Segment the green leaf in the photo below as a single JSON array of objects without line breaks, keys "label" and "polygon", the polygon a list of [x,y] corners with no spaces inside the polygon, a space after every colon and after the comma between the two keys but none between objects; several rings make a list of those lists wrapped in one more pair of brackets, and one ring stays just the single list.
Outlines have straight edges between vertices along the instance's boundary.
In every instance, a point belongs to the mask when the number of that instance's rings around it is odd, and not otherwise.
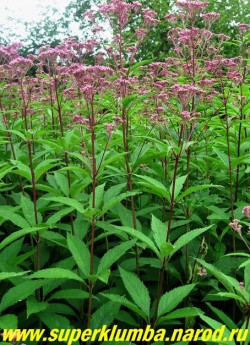
[{"label": "green leaf", "polygon": [[170,312],[180,304],[190,293],[194,288],[196,284],[189,284],[187,285],[181,286],[174,289],[164,294],[161,298],[159,303],[158,312],[157,311],[158,318],[161,316]]},{"label": "green leaf", "polygon": [[250,263],[249,261],[248,265],[245,266],[244,273],[244,283],[246,291],[250,294]]},{"label": "green leaf", "polygon": [[239,269],[243,268],[249,265],[250,263],[250,259],[245,261],[241,264],[240,263]]},{"label": "green leaf", "polygon": [[205,185],[190,187],[184,191],[184,192],[180,194],[178,198],[176,198],[176,202],[178,202],[188,195],[192,194],[192,193],[206,189],[215,188],[224,188],[223,186],[219,185],[214,185],[210,184],[212,185]]},{"label": "green leaf", "polygon": [[130,95],[128,96],[123,98],[122,101],[123,109],[126,110],[126,108],[127,108],[132,105],[135,100],[136,100],[137,96],[138,95]]},{"label": "green leaf", "polygon": [[173,252],[175,248],[174,247],[170,242],[166,242],[162,244],[160,250],[161,248],[161,252],[165,258],[169,258],[169,257]]},{"label": "green leaf", "polygon": [[151,193],[156,195],[160,197],[164,197],[165,198],[170,202],[170,194],[166,187],[160,182],[150,177],[141,175],[134,175],[141,179],[144,181],[139,181],[139,184],[145,186]]},{"label": "green leaf", "polygon": [[0,210],[0,217],[1,217],[7,221],[7,220],[10,221],[17,226],[22,228],[26,228],[30,226],[30,224],[24,218],[17,214],[9,210],[3,208],[1,209]]},{"label": "green leaf", "polygon": [[225,153],[215,147],[213,147],[213,150],[217,155],[220,159],[221,161],[228,170],[229,165],[228,158],[228,157]]},{"label": "green leaf", "polygon": [[[105,182],[104,184],[97,186],[95,190],[95,203],[94,208],[97,209],[99,208],[103,200],[104,194]],[[91,193],[91,195],[89,203],[89,207],[92,208],[93,208],[92,204],[93,200],[93,193]]]},{"label": "green leaf", "polygon": [[134,239],[129,241],[128,241],[117,246],[109,250],[104,255],[101,259],[100,263],[98,267],[97,275],[101,274],[104,270],[108,269],[117,261],[131,248],[135,245],[136,241],[136,239]]},{"label": "green leaf", "polygon": [[39,317],[41,320],[50,330],[55,329],[70,329],[73,327],[70,325],[70,321],[65,317],[61,315],[59,315],[55,313],[48,313],[45,311],[39,313]]},{"label": "green leaf", "polygon": [[170,257],[176,253],[179,250],[193,240],[193,239],[202,234],[213,226],[214,225],[211,225],[206,227],[192,230],[178,238],[174,244],[174,249],[170,255]]},{"label": "green leaf", "polygon": [[42,236],[42,238],[52,242],[56,244],[65,248],[67,248],[67,245],[66,240],[64,236],[57,232],[50,231],[46,231]]},{"label": "green leaf", "polygon": [[131,196],[134,196],[138,194],[140,192],[126,192],[124,193],[123,193],[118,196],[114,197],[105,203],[101,211],[99,212],[98,213],[98,217],[100,217],[105,214],[108,210],[112,209],[112,208],[123,200]]},{"label": "green leaf", "polygon": [[33,232],[38,232],[43,230],[44,232],[47,228],[45,227],[30,227],[32,228],[27,228],[20,230],[16,231],[4,239],[0,244],[0,250],[9,244],[13,242],[17,239],[28,234],[35,233]]},{"label": "green leaf", "polygon": [[83,205],[78,201],[67,197],[45,197],[44,200],[53,201],[60,204],[66,205],[70,207],[72,207],[80,213],[84,213]]},{"label": "green leaf", "polygon": [[36,182],[38,182],[40,178],[43,174],[51,169],[52,169],[58,165],[60,163],[53,163],[58,159],[48,159],[46,160],[41,162],[37,165],[35,169],[34,168],[35,178]]},{"label": "green leaf", "polygon": [[13,278],[15,277],[24,275],[28,273],[29,272],[31,271],[24,271],[26,272],[21,272],[17,273],[13,272],[1,272],[0,275],[0,281],[3,280]]},{"label": "green leaf", "polygon": [[160,259],[161,257],[161,255],[158,250],[153,241],[141,232],[132,228],[124,226],[113,226],[113,228],[117,229],[117,232],[123,231],[130,235],[131,236],[138,239],[142,242],[147,245],[147,247],[151,249]]},{"label": "green leaf", "polygon": [[6,130],[8,133],[12,133],[16,135],[25,141],[23,142],[26,142],[26,137],[25,136],[21,131],[15,130],[6,129]]},{"label": "green leaf", "polygon": [[66,197],[69,197],[69,186],[67,177],[62,174],[58,172],[54,172],[54,174],[56,182],[60,189]]},{"label": "green leaf", "polygon": [[[224,324],[223,322],[223,324],[209,317],[202,314],[200,314],[199,317],[205,322],[209,325],[209,327],[215,330],[222,329],[220,328],[225,327]],[[229,339],[230,337],[231,331],[226,328],[225,329],[223,333],[223,337]],[[223,341],[223,344],[228,345],[235,345],[235,344],[234,340],[230,341]]]},{"label": "green leaf", "polygon": [[101,293],[101,295],[109,299],[114,302],[124,306],[126,307],[137,314],[138,315],[145,319],[146,317],[145,313],[140,309],[133,303],[127,299],[123,296],[113,294],[105,293]]},{"label": "green leaf", "polygon": [[150,309],[150,298],[148,290],[139,278],[134,274],[130,272],[126,271],[120,267],[119,269],[123,283],[134,302],[145,314],[149,319]]},{"label": "green leaf", "polygon": [[10,314],[5,314],[7,315],[0,316],[0,329],[8,330],[9,329],[16,329],[18,325],[18,319],[16,315]]},{"label": "green leaf", "polygon": [[9,307],[12,306],[20,301],[22,301],[26,299],[26,298],[34,293],[34,291],[38,289],[44,285],[44,281],[28,281],[21,283],[16,286],[11,288],[6,292],[2,298],[0,306],[0,312],[2,312]]},{"label": "green leaf", "polygon": [[8,167],[8,165],[6,166],[1,167],[0,174],[0,180],[2,180],[6,174],[13,170],[14,169],[13,165],[12,167]]},{"label": "green leaf", "polygon": [[59,291],[58,291],[51,296],[48,300],[61,299],[65,300],[70,299],[86,299],[89,297],[89,293],[85,291],[83,291],[79,289],[64,289]]},{"label": "green leaf", "polygon": [[86,277],[88,277],[90,273],[90,254],[88,249],[86,245],[77,237],[73,235],[69,234],[68,233],[67,240],[68,247],[76,263],[85,276]]},{"label": "green leaf", "polygon": [[98,171],[98,175],[97,176],[99,176],[99,174],[103,171],[105,167],[110,165],[111,163],[116,162],[116,163],[119,162],[120,159],[127,155],[126,151],[121,153],[115,154],[113,155],[109,158],[104,160],[101,165]]},{"label": "green leaf", "polygon": [[[179,177],[178,177],[175,182],[174,199],[175,201],[178,196],[181,190],[182,189],[187,177],[187,175]],[[173,185],[173,181],[170,187],[170,195],[172,195]]]},{"label": "green leaf", "polygon": [[32,274],[28,277],[26,278],[29,279],[41,278],[48,279],[70,279],[82,282],[84,281],[76,274],[67,269],[59,268],[46,268],[48,269],[43,269]]},{"label": "green leaf", "polygon": [[242,294],[241,288],[240,288],[238,280],[237,280],[234,278],[225,274],[218,269],[214,266],[213,265],[208,263],[201,259],[198,259],[197,257],[196,261],[201,265],[205,267],[210,273],[216,277],[218,281],[220,281],[223,286],[230,292],[233,293],[237,293],[241,296],[243,297]]},{"label": "green leaf", "polygon": [[201,309],[194,307],[185,307],[172,311],[174,312],[171,312],[167,315],[159,318],[158,322],[157,323],[158,325],[164,322],[169,320],[173,320],[183,318],[187,318],[197,316],[204,313]]},{"label": "green leaf", "polygon": [[130,95],[126,97],[122,100],[123,109],[127,111],[131,109],[137,104],[141,104],[143,100],[148,98],[149,97],[153,95],[153,93],[146,93],[148,94],[138,95]]},{"label": "green leaf", "polygon": [[221,310],[217,308],[216,308],[209,303],[206,303],[209,307],[217,316],[223,323],[224,324],[228,327],[228,329],[232,330],[233,329],[237,329],[237,325],[229,318],[227,314],[226,314]]},{"label": "green leaf", "polygon": [[130,67],[130,74],[132,74],[132,72],[136,71],[139,67],[147,65],[151,63],[153,61],[151,60],[144,60],[139,62],[138,62],[134,64]]},{"label": "green leaf", "polygon": [[[25,218],[29,223],[30,226],[34,226],[38,225],[36,223],[34,209],[34,205],[32,201],[27,197],[23,195],[21,195],[21,206],[23,214]],[[38,223],[42,223],[42,218],[38,211]]]},{"label": "green leaf", "polygon": [[236,294],[228,292],[220,292],[215,295],[222,297],[225,297],[229,299],[234,299],[239,301],[244,305],[247,301],[245,300],[240,296]]},{"label": "green leaf", "polygon": [[167,232],[167,226],[157,218],[153,215],[152,214],[151,228],[153,232],[153,236],[156,244],[160,250],[163,243],[164,244],[166,242]]},{"label": "green leaf", "polygon": [[101,306],[101,307],[94,312],[92,316],[90,325],[92,330],[101,328],[104,325],[108,328],[113,322],[120,309],[120,305],[111,301],[109,301]]},{"label": "green leaf", "polygon": [[66,207],[59,211],[54,214],[47,219],[46,223],[47,225],[51,225],[55,224],[59,221],[65,216],[73,211],[75,209],[72,207]]},{"label": "green leaf", "polygon": [[109,202],[110,202],[110,200],[114,198],[120,194],[122,190],[122,189],[126,187],[126,183],[122,183],[115,185],[111,187],[106,191],[105,190],[104,197],[104,205]]},{"label": "green leaf", "polygon": [[35,297],[33,296],[32,296],[27,299],[27,318],[29,318],[29,316],[33,314],[40,313],[40,312],[45,310],[49,307],[49,303],[45,302],[41,302],[37,301]]},{"label": "green leaf", "polygon": [[32,179],[31,176],[30,168],[21,162],[19,161],[11,160],[11,162],[16,168],[17,166],[17,170],[13,170],[12,173],[25,177],[30,183]]}]

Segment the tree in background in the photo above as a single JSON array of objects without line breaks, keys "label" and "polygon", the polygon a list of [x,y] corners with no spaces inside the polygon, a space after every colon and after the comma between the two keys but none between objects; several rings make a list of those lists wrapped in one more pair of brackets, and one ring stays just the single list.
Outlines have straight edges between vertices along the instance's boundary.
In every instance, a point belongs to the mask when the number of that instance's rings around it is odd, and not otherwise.
[{"label": "tree in background", "polygon": [[[171,44],[168,38],[168,33],[170,26],[168,22],[164,19],[165,15],[171,12],[175,9],[175,0],[142,0],[140,1],[144,8],[148,8],[156,12],[160,23],[152,30],[148,34],[141,47],[140,52],[136,57],[140,60],[148,59],[157,60],[164,60],[165,56],[171,52]],[[217,12],[221,14],[221,16],[217,22],[213,25],[213,33],[223,33],[229,36],[234,40],[237,36],[238,32],[237,28],[237,24],[247,22],[250,20],[250,11],[249,0],[211,0],[208,9],[211,12]],[[70,13],[74,20],[80,23],[80,28],[87,31],[90,30],[87,23],[83,20],[82,13],[94,6],[91,1],[76,0],[72,0],[66,11],[68,19]],[[133,35],[135,31],[141,25],[142,18],[138,16],[130,25],[126,35]],[[231,42],[225,46],[225,53],[229,55],[239,55],[238,45],[235,45]],[[105,0],[98,0],[95,4],[97,5]],[[133,0],[128,0],[129,4],[133,2]]]}]

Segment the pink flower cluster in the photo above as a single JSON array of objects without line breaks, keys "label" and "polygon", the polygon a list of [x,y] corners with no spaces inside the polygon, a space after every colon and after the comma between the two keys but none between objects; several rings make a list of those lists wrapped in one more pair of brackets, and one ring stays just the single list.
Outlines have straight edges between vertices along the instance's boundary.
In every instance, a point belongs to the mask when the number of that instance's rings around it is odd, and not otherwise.
[{"label": "pink flower cluster", "polygon": [[238,219],[234,219],[233,221],[229,223],[229,225],[232,229],[234,231],[241,235],[241,234],[242,225],[239,224],[240,221]]},{"label": "pink flower cluster", "polygon": [[177,3],[178,6],[185,9],[187,12],[191,12],[200,11],[206,8],[209,4],[209,2],[198,1],[194,0],[188,1],[178,0]]},{"label": "pink flower cluster", "polygon": [[117,126],[111,123],[105,123],[104,126],[105,127],[108,134],[112,134],[111,133],[116,127]]},{"label": "pink flower cluster", "polygon": [[249,24],[241,23],[243,24],[239,24],[238,26],[239,32],[240,30],[243,34],[244,33],[250,30],[250,25]]},{"label": "pink flower cluster", "polygon": [[[139,1],[135,1],[131,3],[128,3],[124,1],[120,0],[110,0],[112,1],[108,4],[104,4],[99,6],[98,8],[100,13],[101,13],[107,17],[111,15],[113,15],[117,16],[118,21],[122,29],[127,25],[129,20],[130,16],[132,10],[136,13],[141,9],[142,5]],[[88,12],[87,14],[88,18],[93,19],[93,12]]]},{"label": "pink flower cluster", "polygon": [[215,12],[209,12],[201,14],[201,16],[205,24],[205,25],[210,26],[211,26],[213,22],[217,20],[220,16],[220,14]]},{"label": "pink flower cluster", "polygon": [[145,26],[151,26],[153,24],[158,24],[159,22],[159,20],[155,17],[157,17],[157,13],[155,11],[147,9],[143,9],[145,10],[142,10],[143,15],[145,24],[147,25]]},{"label": "pink flower cluster", "polygon": [[242,211],[242,215],[243,214],[248,218],[250,218],[250,206],[245,206]]}]

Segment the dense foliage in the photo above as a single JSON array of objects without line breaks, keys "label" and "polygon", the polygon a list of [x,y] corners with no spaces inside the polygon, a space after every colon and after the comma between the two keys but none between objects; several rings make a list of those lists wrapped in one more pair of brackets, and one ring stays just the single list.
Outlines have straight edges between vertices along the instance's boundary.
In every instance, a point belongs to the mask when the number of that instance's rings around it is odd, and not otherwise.
[{"label": "dense foliage", "polygon": [[[209,3],[198,1],[178,1],[179,13],[165,15],[166,26],[171,26],[168,36],[172,46],[171,55],[158,62],[148,60],[138,61],[136,56],[148,34],[157,31],[158,18],[155,10],[143,9],[140,2],[127,3],[119,0],[98,7],[98,23],[95,11],[89,10],[84,14],[93,27],[93,36],[84,43],[69,38],[55,47],[46,46],[40,49],[38,55],[19,56],[19,44],[0,47],[0,131],[1,135],[0,258],[0,328],[95,328],[117,324],[121,328],[140,328],[150,324],[154,329],[165,328],[169,333],[175,328],[217,328],[224,324],[228,333],[233,328],[249,329],[250,309],[250,264],[249,229],[250,207],[249,174],[250,150],[249,24],[238,24],[238,40],[234,41],[242,55],[230,58],[223,56],[224,49],[229,43],[229,36],[213,33],[211,27],[219,17],[218,13],[205,11]],[[106,45],[98,39],[100,13],[113,27],[113,41]],[[142,25],[136,29],[133,37],[127,35],[127,26],[136,17]],[[249,344],[250,334],[246,340],[235,339],[217,344]],[[91,54],[94,64],[86,64]]]}]

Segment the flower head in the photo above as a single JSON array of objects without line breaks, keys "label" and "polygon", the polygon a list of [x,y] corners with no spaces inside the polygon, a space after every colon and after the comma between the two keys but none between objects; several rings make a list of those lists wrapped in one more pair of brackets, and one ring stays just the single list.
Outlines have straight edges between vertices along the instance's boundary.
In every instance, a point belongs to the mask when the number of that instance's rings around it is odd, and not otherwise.
[{"label": "flower head", "polygon": [[111,123],[105,123],[104,126],[105,127],[108,134],[110,134],[116,127],[117,126]]},{"label": "flower head", "polygon": [[196,273],[200,276],[206,276],[207,274],[206,268],[204,266],[200,266],[198,269],[198,273]]},{"label": "flower head", "polygon": [[229,225],[232,229],[232,230],[236,232],[240,235],[241,235],[241,230],[242,226],[238,223],[241,222],[237,219],[234,219],[233,221],[229,223]]},{"label": "flower head", "polygon": [[250,25],[249,24],[245,24],[244,23],[240,24],[237,26],[240,32],[242,32],[249,31],[250,29]]},{"label": "flower head", "polygon": [[242,215],[243,214],[248,218],[250,218],[250,206],[245,206],[242,211]]}]

